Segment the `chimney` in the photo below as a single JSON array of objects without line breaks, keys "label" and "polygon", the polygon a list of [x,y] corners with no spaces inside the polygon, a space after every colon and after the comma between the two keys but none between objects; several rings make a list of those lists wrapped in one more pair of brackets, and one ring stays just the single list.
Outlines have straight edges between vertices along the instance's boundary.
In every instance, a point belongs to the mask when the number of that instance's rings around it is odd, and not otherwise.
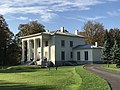
[{"label": "chimney", "polygon": [[45,32],[49,32],[49,30],[45,30]]},{"label": "chimney", "polygon": [[61,27],[60,30],[62,32],[64,32],[64,27]]},{"label": "chimney", "polygon": [[96,43],[95,41],[95,47],[99,46],[98,45],[97,41]]},{"label": "chimney", "polygon": [[78,30],[75,30],[75,35],[78,35]]}]

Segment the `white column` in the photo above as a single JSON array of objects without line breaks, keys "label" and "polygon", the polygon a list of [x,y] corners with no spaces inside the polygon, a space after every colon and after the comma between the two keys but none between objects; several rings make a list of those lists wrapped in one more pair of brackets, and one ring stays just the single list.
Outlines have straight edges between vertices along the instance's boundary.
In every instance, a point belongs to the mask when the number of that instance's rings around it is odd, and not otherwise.
[{"label": "white column", "polygon": [[43,62],[44,57],[43,59],[44,52],[43,47],[43,36],[41,36],[40,42],[41,46],[40,44],[41,48],[41,59]]},{"label": "white column", "polygon": [[50,60],[50,42],[49,40],[48,47],[48,60]]},{"label": "white column", "polygon": [[27,40],[27,61],[30,61],[30,40]]},{"label": "white column", "polygon": [[22,40],[22,63],[24,60],[24,47],[25,43],[24,45],[24,40]]},{"label": "white column", "polygon": [[35,62],[37,58],[37,48],[36,43],[36,39],[34,39],[34,58]]}]

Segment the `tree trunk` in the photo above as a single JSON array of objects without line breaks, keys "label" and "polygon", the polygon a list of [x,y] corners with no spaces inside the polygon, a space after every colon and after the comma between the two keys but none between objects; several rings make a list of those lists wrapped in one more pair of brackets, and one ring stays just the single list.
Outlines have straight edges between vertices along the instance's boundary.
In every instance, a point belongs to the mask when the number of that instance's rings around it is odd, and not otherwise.
[{"label": "tree trunk", "polygon": [[107,65],[109,69],[109,61],[107,61]]}]

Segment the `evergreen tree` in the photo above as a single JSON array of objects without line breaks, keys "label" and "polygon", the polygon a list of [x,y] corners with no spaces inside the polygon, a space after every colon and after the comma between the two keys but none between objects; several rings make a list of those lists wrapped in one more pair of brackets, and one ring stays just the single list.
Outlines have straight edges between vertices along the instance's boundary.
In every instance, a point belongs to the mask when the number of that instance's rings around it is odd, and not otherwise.
[{"label": "evergreen tree", "polygon": [[106,35],[104,44],[103,49],[103,58],[107,63],[109,68],[109,61],[110,63],[112,58],[111,55],[112,57],[111,52],[111,46],[112,48],[111,43],[111,39],[110,39],[108,31],[106,29]]},{"label": "evergreen tree", "polygon": [[113,60],[117,65],[119,67],[118,65],[120,65],[120,51],[119,42],[118,44],[116,40],[115,39],[114,44],[111,51],[112,55],[112,58]]},{"label": "evergreen tree", "polygon": [[1,65],[5,65],[7,61],[6,56],[7,58],[7,52],[8,46],[12,43],[12,39],[14,35],[13,34],[9,29],[7,24],[5,20],[1,14],[0,17],[0,63]]}]

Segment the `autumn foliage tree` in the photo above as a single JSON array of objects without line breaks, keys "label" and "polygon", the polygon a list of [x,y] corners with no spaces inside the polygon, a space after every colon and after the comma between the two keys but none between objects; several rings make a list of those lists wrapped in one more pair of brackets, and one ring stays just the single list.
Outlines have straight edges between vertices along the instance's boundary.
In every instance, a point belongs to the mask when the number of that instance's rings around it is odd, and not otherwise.
[{"label": "autumn foliage tree", "polygon": [[23,36],[39,33],[44,32],[45,32],[45,28],[44,30],[45,26],[39,23],[37,22],[39,21],[31,21],[27,24],[20,24],[18,28],[20,30],[18,34],[16,35]]},{"label": "autumn foliage tree", "polygon": [[83,29],[85,31],[78,33],[85,36],[87,38],[85,40],[87,44],[92,44],[92,45],[96,42],[98,42],[98,45],[103,46],[104,40],[104,33],[105,33],[103,24],[98,22],[90,21],[89,21],[85,23]]}]

